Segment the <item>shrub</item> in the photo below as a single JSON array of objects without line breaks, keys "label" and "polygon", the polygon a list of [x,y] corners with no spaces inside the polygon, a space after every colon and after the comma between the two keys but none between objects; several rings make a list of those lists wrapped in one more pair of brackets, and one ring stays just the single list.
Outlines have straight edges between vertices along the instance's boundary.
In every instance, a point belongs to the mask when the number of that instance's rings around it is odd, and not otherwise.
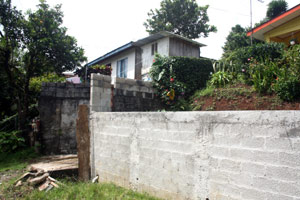
[{"label": "shrub", "polygon": [[9,132],[0,132],[0,153],[8,152],[12,152],[16,150],[21,147],[24,147],[25,145],[25,140],[20,135],[20,131],[13,131]]},{"label": "shrub", "polygon": [[92,67],[88,69],[88,72],[89,74],[94,73],[99,73],[105,75],[111,76],[112,69],[111,66],[99,65],[96,65],[92,66]]},{"label": "shrub", "polygon": [[219,71],[212,74],[211,80],[210,78],[209,83],[211,86],[222,87],[232,82],[233,78],[232,74],[229,72],[223,71]]},{"label": "shrub", "polygon": [[279,78],[273,86],[273,89],[280,99],[287,101],[292,101],[298,99],[300,96],[300,82],[297,77],[291,76],[286,79],[280,78]]},{"label": "shrub", "polygon": [[280,43],[260,43],[252,46],[251,46],[240,48],[234,51],[225,58],[223,59],[227,61],[227,62],[231,62],[234,67],[236,72],[240,73],[242,72],[248,74],[248,78],[249,76],[249,65],[252,59],[253,60],[265,60],[274,61],[278,59],[282,58],[283,51],[284,49],[284,45]]},{"label": "shrub", "polygon": [[201,58],[175,57],[164,57],[156,54],[150,73],[151,79],[152,77],[153,84],[157,91],[157,95],[168,109],[177,110],[186,106],[178,105],[178,100],[182,99],[186,99],[194,93],[198,89],[205,87],[206,83],[209,78],[210,74],[213,70],[212,66],[212,62],[208,59]]},{"label": "shrub", "polygon": [[30,91],[37,93],[39,93],[41,91],[41,87],[43,82],[47,83],[50,82],[64,82],[66,81],[65,77],[59,76],[57,74],[53,73],[48,73],[38,77],[34,77],[30,79],[29,87]]},{"label": "shrub", "polygon": [[264,93],[271,92],[271,85],[275,82],[276,78],[280,75],[280,71],[278,67],[277,63],[270,61],[263,61],[257,62],[256,60],[252,60],[250,64],[249,74],[253,83],[254,89],[259,93]]}]

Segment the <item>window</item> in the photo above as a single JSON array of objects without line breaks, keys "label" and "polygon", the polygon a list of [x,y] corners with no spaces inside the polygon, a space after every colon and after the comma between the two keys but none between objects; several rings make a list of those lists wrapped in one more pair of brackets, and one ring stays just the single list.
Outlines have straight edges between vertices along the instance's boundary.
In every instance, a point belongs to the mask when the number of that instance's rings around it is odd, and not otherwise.
[{"label": "window", "polygon": [[128,62],[128,58],[127,58],[117,61],[117,77],[127,78],[127,74]]},{"label": "window", "polygon": [[155,55],[153,54],[157,53],[157,43],[153,43],[155,44],[152,44],[151,49],[151,55]]}]

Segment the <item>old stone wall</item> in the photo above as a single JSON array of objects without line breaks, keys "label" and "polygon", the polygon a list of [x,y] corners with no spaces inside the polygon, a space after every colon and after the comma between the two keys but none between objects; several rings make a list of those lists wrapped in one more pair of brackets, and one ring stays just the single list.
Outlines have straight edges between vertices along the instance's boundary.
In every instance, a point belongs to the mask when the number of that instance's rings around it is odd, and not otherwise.
[{"label": "old stone wall", "polygon": [[114,113],[92,112],[90,116],[91,144],[91,168],[92,176],[99,175],[101,182],[113,182],[121,186],[149,193],[156,196],[167,199],[207,199],[211,200],[238,199],[242,200],[275,199],[295,200],[300,198],[300,111],[225,111],[223,112],[170,112],[158,113],[148,112]]},{"label": "old stone wall", "polygon": [[76,136],[75,131],[77,114],[78,106],[81,104],[89,104],[90,94],[90,88],[89,84],[81,84],[59,83],[44,83],[42,86],[42,90],[41,95],[39,101],[39,107],[41,126],[41,134],[42,152],[46,154],[64,154],[75,153],[77,152],[76,141]]}]

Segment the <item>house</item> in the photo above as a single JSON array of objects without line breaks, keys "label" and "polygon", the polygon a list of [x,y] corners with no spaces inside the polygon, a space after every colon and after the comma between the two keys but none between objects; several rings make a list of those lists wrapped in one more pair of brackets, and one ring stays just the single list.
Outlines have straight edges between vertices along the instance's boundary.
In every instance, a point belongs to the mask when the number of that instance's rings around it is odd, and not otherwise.
[{"label": "house", "polygon": [[262,41],[271,42],[278,42],[285,43],[287,46],[295,44],[300,42],[300,4],[299,4],[278,16],[259,26],[253,29],[246,34],[249,36],[253,35],[252,36],[257,39]]},{"label": "house", "polygon": [[155,53],[166,56],[175,56],[200,57],[200,47],[206,46],[193,40],[168,32],[164,31],[149,36],[145,38],[139,40],[135,42],[130,42],[100,57],[88,63],[87,66],[90,67],[97,64],[101,65],[110,66],[112,67],[112,77],[120,77],[141,80],[149,80],[149,71],[152,65]]}]

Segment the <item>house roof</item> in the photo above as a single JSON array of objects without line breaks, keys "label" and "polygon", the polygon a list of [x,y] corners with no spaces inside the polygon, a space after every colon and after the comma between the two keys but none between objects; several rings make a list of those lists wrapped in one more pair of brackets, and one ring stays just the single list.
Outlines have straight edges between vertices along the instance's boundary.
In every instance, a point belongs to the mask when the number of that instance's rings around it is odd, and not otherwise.
[{"label": "house roof", "polygon": [[171,33],[166,31],[161,31],[163,32],[156,33],[144,38],[139,40],[135,42],[130,42],[98,58],[86,64],[88,67],[100,62],[108,58],[116,55],[120,53],[133,47],[140,47],[149,43],[151,43],[157,40],[161,39],[165,37],[172,37],[181,39],[191,43],[200,47],[207,46],[203,44],[176,34]]},{"label": "house roof", "polygon": [[264,41],[264,34],[268,32],[277,27],[281,26],[281,25],[286,23],[296,17],[300,16],[300,4],[299,4],[294,7],[290,9],[278,16],[272,19],[253,29],[247,33],[247,36],[249,36],[253,35],[254,38]]}]

